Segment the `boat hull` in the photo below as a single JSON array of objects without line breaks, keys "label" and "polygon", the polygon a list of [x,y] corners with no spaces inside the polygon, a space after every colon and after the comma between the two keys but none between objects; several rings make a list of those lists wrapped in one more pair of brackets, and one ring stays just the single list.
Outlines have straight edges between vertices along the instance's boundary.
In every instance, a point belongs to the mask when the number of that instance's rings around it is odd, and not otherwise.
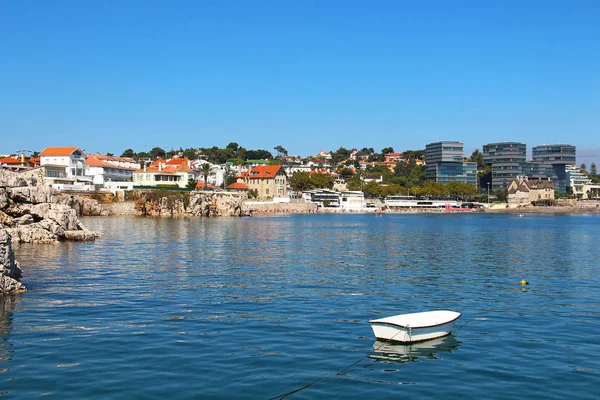
[{"label": "boat hull", "polygon": [[402,343],[411,343],[429,340],[445,336],[450,334],[455,323],[462,314],[452,311],[435,311],[431,312],[401,315],[369,321],[371,325],[375,337],[380,340]]}]

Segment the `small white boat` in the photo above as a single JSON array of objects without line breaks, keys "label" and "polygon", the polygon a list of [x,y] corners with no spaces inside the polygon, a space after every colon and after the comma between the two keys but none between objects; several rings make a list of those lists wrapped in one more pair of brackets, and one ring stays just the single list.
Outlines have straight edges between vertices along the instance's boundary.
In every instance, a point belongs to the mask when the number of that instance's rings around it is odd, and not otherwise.
[{"label": "small white boat", "polygon": [[406,343],[411,343],[433,339],[450,334],[453,326],[456,321],[461,315],[461,313],[448,310],[437,310],[424,312],[398,315],[369,321],[373,330],[374,334],[377,339],[388,341]]}]

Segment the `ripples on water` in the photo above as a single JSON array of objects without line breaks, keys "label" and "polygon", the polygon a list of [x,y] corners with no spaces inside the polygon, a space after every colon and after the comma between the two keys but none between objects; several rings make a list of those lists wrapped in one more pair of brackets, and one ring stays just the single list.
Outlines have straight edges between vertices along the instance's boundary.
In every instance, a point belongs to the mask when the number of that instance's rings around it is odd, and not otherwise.
[{"label": "ripples on water", "polygon": [[[152,219],[124,217],[84,219],[85,225],[106,234],[94,243],[14,246],[30,291],[23,295],[0,299],[0,391],[12,398],[29,398],[42,395],[64,398],[268,398],[317,382],[292,398],[463,398],[468,399],[561,398],[592,398],[600,381],[599,286],[597,254],[600,216],[515,216],[478,214],[464,215],[307,215],[229,219]],[[389,315],[444,308],[463,312],[452,335],[437,342],[416,346],[381,346],[374,338],[367,320]],[[521,278],[530,281],[530,286],[519,286]]]}]

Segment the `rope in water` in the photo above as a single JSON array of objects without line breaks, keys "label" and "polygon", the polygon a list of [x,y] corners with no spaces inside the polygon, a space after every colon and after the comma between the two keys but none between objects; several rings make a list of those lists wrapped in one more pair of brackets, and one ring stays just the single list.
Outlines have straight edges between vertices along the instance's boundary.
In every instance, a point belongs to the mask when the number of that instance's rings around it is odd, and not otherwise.
[{"label": "rope in water", "polygon": [[[346,367],[338,372],[332,375],[328,375],[306,385],[279,395],[270,398],[267,400],[279,400],[301,391],[307,389],[315,384],[323,382],[333,377],[344,375],[346,372],[369,356],[369,353]],[[382,347],[390,342],[399,334],[404,331],[400,331],[389,339],[386,340],[374,350],[376,352]],[[407,328],[411,329],[408,325]]]}]

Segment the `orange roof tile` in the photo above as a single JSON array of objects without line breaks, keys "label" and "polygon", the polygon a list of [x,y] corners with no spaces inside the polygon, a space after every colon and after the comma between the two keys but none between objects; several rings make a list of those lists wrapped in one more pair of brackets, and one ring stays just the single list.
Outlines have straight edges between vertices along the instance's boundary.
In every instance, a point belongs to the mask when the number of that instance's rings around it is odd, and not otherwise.
[{"label": "orange roof tile", "polygon": [[[197,189],[204,189],[204,186],[205,188],[204,182],[197,182],[196,186],[194,187]],[[220,189],[220,187],[218,187],[209,183],[207,183],[206,188],[213,190],[218,189]]]},{"label": "orange roof tile", "polygon": [[226,189],[243,190],[248,190],[249,188],[248,186],[243,183],[237,182],[236,182],[227,186]]},{"label": "orange roof tile", "polygon": [[281,168],[281,165],[271,165],[269,166],[257,166],[253,167],[250,171],[246,171],[246,174],[242,173],[242,177],[246,177],[246,176],[250,179],[261,179],[274,178]]},{"label": "orange roof tile", "polygon": [[40,153],[40,156],[66,156],[70,155],[78,149],[78,147],[49,147],[45,149]]},{"label": "orange roof tile", "polygon": [[97,156],[93,155],[88,155],[86,158],[86,164],[87,166],[96,167],[106,167],[115,168],[117,167],[104,161],[98,158]]},{"label": "orange roof tile", "polygon": [[21,160],[22,161],[20,157],[6,157],[4,158],[0,158],[0,164],[14,165],[15,164],[21,164]]}]

